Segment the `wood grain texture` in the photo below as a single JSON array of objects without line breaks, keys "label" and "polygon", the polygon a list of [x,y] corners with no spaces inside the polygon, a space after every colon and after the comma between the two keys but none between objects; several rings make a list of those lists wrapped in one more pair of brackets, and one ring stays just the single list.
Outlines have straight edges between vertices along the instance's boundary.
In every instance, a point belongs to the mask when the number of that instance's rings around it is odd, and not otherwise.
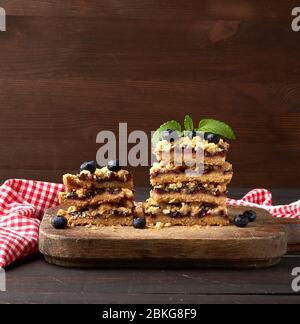
[{"label": "wood grain texture", "polygon": [[1,5],[6,8],[8,14],[22,16],[58,16],[63,17],[67,16],[76,17],[128,18],[139,19],[166,20],[200,19],[198,18],[215,19],[242,19],[250,21],[253,20],[266,20],[285,21],[288,19],[285,14],[298,5],[297,0],[292,0],[278,1],[275,5],[268,0],[226,0],[226,3],[216,0],[192,0],[183,2],[180,0],[166,0],[162,1],[150,0],[146,1],[134,0],[117,0],[112,1],[106,0],[102,1],[96,0],[66,0],[63,2],[55,0],[32,0],[25,2],[21,0],[2,0]]},{"label": "wood grain texture", "polygon": [[[55,230],[51,225],[51,220],[58,208],[48,210],[45,215],[41,225],[39,239],[39,248],[49,263],[65,266],[90,267],[182,267],[189,265],[195,267],[210,267],[253,268],[268,267],[278,263],[287,250],[287,239],[284,227],[277,224],[270,214],[263,210],[257,210],[259,220],[245,229],[241,229],[234,226],[222,227],[205,227],[197,230],[190,227],[176,226],[159,230],[151,229],[137,230],[132,227],[124,227],[114,230],[110,227],[106,227],[94,229],[83,227],[69,228],[65,230]],[[232,207],[229,212],[234,215],[241,211],[241,208]]]},{"label": "wood grain texture", "polygon": [[[0,135],[0,181],[12,177],[23,177],[59,182],[63,172],[76,170],[83,160],[93,159],[99,146],[95,139],[98,132],[105,129],[116,131],[119,122],[127,121],[129,130],[141,129],[150,134],[162,121],[172,118],[182,118],[188,112],[197,120],[207,116],[221,119],[231,124],[236,131],[239,140],[233,143],[230,158],[236,170],[232,186],[249,187],[297,187],[300,180],[297,163],[290,163],[300,159],[299,142],[300,64],[298,58],[300,50],[299,34],[291,32],[291,8],[297,5],[297,1],[237,0],[224,1],[218,0],[165,1],[109,0],[104,1],[68,0],[63,2],[47,0],[10,1],[2,0],[1,5],[7,10],[7,32],[0,34],[0,100],[1,104]],[[148,182],[148,168],[136,168],[134,172],[136,184],[145,186]]]},{"label": "wood grain texture", "polygon": [[[299,254],[290,254],[283,257],[281,262],[278,266],[267,269],[261,269],[249,271],[243,271],[216,269],[168,269],[116,269],[110,270],[102,269],[73,269],[53,266],[48,264],[39,256],[31,257],[16,263],[6,269],[8,291],[0,294],[0,303],[86,303],[90,304],[109,303],[144,304],[149,303],[204,304],[228,303],[233,304],[257,303],[261,304],[270,303],[278,304],[289,303],[300,304],[299,295],[291,290],[291,283],[294,278],[291,275],[291,269],[299,267],[300,259]],[[295,189],[274,189],[274,204],[280,204],[296,200],[299,192]],[[231,190],[231,196],[235,198],[242,197],[249,189]],[[146,190],[137,190],[138,200],[146,198]]]},{"label": "wood grain texture", "polygon": [[[228,303],[232,304],[249,303],[300,303],[299,295],[291,290],[291,269],[299,266],[300,256],[290,255],[283,258],[281,263],[277,266],[269,269],[260,269],[248,271],[239,271],[227,269],[183,269],[172,270],[150,269],[74,269],[51,266],[40,259],[24,261],[7,269],[7,292],[0,293],[0,303],[56,303],[118,304],[122,303],[139,304],[151,303],[156,304],[177,304]],[[50,319],[56,320],[57,314],[50,312]],[[98,314],[97,311],[84,314],[86,319],[89,314]]]}]

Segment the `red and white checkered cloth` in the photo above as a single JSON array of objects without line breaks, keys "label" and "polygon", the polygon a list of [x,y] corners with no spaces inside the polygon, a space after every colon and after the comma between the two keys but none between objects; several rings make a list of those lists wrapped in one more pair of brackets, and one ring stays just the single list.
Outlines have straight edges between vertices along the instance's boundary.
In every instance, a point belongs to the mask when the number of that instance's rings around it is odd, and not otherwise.
[{"label": "red and white checkered cloth", "polygon": [[241,200],[227,199],[227,205],[236,206],[244,206],[248,207],[253,208],[253,207],[262,208],[270,212],[274,217],[279,218],[300,219],[300,200],[293,203],[287,205],[283,205],[273,206],[272,203],[272,193],[265,189],[255,189],[246,194]]},{"label": "red and white checkered cloth", "polygon": [[[59,184],[25,180],[7,180],[0,188],[0,268],[7,266],[16,260],[24,257],[31,253],[37,252],[39,224],[45,209],[53,207],[58,204],[58,193],[64,190],[63,185]],[[238,206],[259,207],[268,210],[274,217],[287,218],[300,218],[300,200],[292,204],[283,206],[272,206],[272,196],[269,191],[262,189],[256,189],[247,194],[242,200],[238,200],[228,199],[227,204]]]},{"label": "red and white checkered cloth", "polygon": [[16,260],[24,257],[33,252],[37,252],[39,225],[45,209],[53,207],[58,204],[58,193],[63,191],[63,185],[36,181],[20,180],[7,180],[0,188],[0,268],[7,266]]}]

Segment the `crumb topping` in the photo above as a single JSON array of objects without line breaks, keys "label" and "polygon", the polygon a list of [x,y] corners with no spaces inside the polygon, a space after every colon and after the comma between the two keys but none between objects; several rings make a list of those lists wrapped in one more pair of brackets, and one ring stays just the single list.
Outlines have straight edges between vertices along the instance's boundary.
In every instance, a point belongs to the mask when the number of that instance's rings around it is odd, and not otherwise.
[{"label": "crumb topping", "polygon": [[217,195],[226,192],[226,184],[214,183],[210,182],[206,183],[200,183],[196,181],[192,181],[188,182],[177,182],[157,185],[152,188],[159,193],[160,192],[164,193],[165,192],[179,192],[185,194],[192,193],[196,191],[201,190],[205,192],[207,192],[213,195]]},{"label": "crumb topping", "polygon": [[201,149],[210,153],[216,153],[226,151],[230,150],[229,149],[230,145],[221,138],[218,144],[212,143],[210,143],[206,140],[198,136],[191,138],[188,136],[182,136],[184,137],[179,137],[176,141],[172,142],[170,142],[166,140],[162,140],[158,142],[154,149],[155,154],[156,153],[164,151],[171,151],[176,149],[177,148],[181,149],[186,148],[194,149],[196,151],[200,149]]},{"label": "crumb topping", "polygon": [[121,182],[125,182],[131,179],[131,174],[126,170],[122,169],[118,171],[111,171],[106,167],[104,167],[100,169],[96,169],[95,174],[91,174],[91,172],[85,170],[80,173],[77,177],[81,180],[85,181],[87,180],[100,182],[116,180]]},{"label": "crumb topping", "polygon": [[[183,172],[189,167],[184,165],[180,166],[176,165],[176,163],[171,163],[165,164],[163,160],[159,162],[154,162],[152,168],[151,166],[150,173],[151,175],[157,173],[166,173],[174,171],[179,171]],[[222,166],[216,165],[202,165],[205,171],[209,171],[213,172],[214,171],[225,172],[232,171],[232,166],[229,162],[225,162]],[[200,167],[196,165],[193,169],[196,173],[198,169],[200,171]]]}]

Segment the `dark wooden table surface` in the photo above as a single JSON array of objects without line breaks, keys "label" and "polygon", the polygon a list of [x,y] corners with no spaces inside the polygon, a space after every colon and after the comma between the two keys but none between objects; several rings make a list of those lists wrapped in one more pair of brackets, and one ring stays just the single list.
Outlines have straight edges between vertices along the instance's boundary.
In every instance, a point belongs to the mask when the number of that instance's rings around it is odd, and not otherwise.
[{"label": "dark wooden table surface", "polygon": [[[300,294],[293,292],[291,285],[293,280],[292,269],[300,266],[300,252],[285,256],[280,264],[270,269],[243,271],[236,270],[186,269],[177,270],[169,269],[152,270],[146,269],[129,270],[127,269],[93,270],[67,269],[49,265],[38,255],[7,268],[7,293],[0,292],[0,303],[129,303],[133,304],[144,303],[275,303],[300,303]],[[273,190],[275,203],[286,203],[299,199],[299,190],[284,190]],[[248,190],[232,190],[231,197],[239,197]],[[146,195],[144,190],[138,190],[137,194],[138,198],[142,198]]]}]

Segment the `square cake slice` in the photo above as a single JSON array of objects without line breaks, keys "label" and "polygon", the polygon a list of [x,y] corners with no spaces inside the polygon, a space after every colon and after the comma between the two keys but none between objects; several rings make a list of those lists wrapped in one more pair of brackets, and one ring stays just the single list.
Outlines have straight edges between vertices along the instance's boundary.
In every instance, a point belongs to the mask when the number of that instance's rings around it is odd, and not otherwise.
[{"label": "square cake slice", "polygon": [[144,204],[144,212],[147,218],[147,224],[153,224],[160,223],[173,225],[190,226],[198,225],[205,226],[225,226],[230,224],[230,220],[229,220],[226,206],[204,203],[195,202],[187,203],[183,202],[179,203],[158,203],[150,197]]},{"label": "square cake slice", "polygon": [[[63,182],[65,186],[65,192],[59,193],[59,198],[62,208],[59,212],[61,216],[65,216],[70,226],[81,225],[109,226],[116,225],[128,226],[132,224],[134,205],[133,178],[129,172],[120,168],[117,161],[112,162],[113,167],[108,166],[103,168],[85,169],[81,167],[81,171],[78,175],[69,174],[63,175]],[[88,162],[82,165],[92,165],[92,162]]]}]

